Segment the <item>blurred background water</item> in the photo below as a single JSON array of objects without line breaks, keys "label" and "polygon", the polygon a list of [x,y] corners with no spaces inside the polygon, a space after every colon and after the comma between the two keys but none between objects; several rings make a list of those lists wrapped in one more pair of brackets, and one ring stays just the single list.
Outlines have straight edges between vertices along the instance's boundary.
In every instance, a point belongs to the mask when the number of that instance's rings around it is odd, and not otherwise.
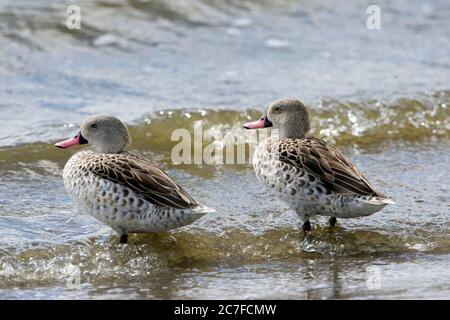
[{"label": "blurred background water", "polygon": [[[450,4],[446,1],[348,1],[236,0],[139,0],[65,1],[47,0],[0,1],[0,298],[47,298],[261,298],[323,299],[328,298],[450,298],[450,204],[448,175],[450,171]],[[269,102],[282,96],[302,99],[311,110],[314,134],[336,144],[349,155],[378,188],[393,197],[397,203],[368,218],[339,221],[339,228],[331,231],[323,220],[316,221],[314,232],[303,238],[297,217],[258,183],[250,165],[173,165],[169,155],[174,144],[169,135],[177,127],[193,131],[194,120],[203,120],[205,133],[223,132],[226,128],[240,136],[242,123],[259,116]],[[53,141],[72,136],[85,116],[99,113],[114,114],[128,123],[134,139],[132,150],[152,158],[199,200],[219,210],[217,214],[207,216],[190,226],[168,233],[130,236],[130,245],[120,245],[113,231],[81,212],[70,202],[62,184],[61,171],[71,153],[52,148]],[[366,9],[371,3],[381,6],[381,30],[366,29]],[[70,30],[65,26],[69,4],[81,7],[81,30]],[[80,286],[73,289],[66,283],[79,271]]]}]

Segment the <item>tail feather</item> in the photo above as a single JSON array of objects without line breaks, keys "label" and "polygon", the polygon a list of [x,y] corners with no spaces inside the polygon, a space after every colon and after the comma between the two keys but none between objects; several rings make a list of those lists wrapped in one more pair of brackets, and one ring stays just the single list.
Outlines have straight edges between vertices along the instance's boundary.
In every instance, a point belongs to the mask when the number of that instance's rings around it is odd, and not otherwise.
[{"label": "tail feather", "polygon": [[390,204],[395,204],[395,201],[391,200],[393,199],[386,198],[382,200],[383,203]]},{"label": "tail feather", "polygon": [[192,207],[192,212],[193,211],[200,214],[204,214],[217,212],[216,210],[201,204],[199,204],[199,205],[193,208]]},{"label": "tail feather", "polygon": [[355,199],[352,205],[348,207],[345,213],[346,217],[349,218],[364,216],[367,216],[379,211],[389,204],[395,203],[391,199],[377,196],[373,196],[371,197],[364,197]]},{"label": "tail feather", "polygon": [[376,205],[380,205],[395,204],[395,203],[392,199],[385,197],[372,197],[365,201],[368,203]]}]

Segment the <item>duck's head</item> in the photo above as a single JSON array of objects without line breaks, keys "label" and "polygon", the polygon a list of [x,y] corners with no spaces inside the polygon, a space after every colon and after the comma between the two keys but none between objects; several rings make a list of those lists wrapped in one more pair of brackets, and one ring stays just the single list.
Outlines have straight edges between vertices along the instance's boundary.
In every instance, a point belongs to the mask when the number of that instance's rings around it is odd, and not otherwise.
[{"label": "duck's head", "polygon": [[280,130],[280,137],[285,138],[303,138],[310,129],[310,123],[308,111],[300,100],[292,99],[279,99],[270,104],[264,116],[260,119],[256,121],[244,124],[243,127],[247,129],[254,129],[272,127],[276,128]]},{"label": "duck's head", "polygon": [[89,116],[82,124],[80,130],[76,136],[70,139],[56,143],[55,146],[61,148],[69,148],[77,145],[88,144],[92,145],[97,152],[102,153],[117,153],[122,151],[131,144],[131,137],[125,124],[120,120],[112,116],[106,115]]}]

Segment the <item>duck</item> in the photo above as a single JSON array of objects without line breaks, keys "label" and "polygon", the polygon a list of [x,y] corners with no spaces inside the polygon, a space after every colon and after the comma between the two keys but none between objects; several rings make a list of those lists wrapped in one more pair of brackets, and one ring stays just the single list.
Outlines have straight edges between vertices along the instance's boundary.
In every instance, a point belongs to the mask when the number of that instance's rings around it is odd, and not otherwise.
[{"label": "duck", "polygon": [[133,153],[126,150],[132,142],[131,136],[125,124],[117,118],[109,115],[95,115],[85,119],[79,131],[74,137],[54,144],[57,148],[65,149],[80,145],[87,145],[91,146],[74,154],[64,166],[63,175],[64,186],[69,194],[79,205],[86,212],[110,227],[119,234],[121,243],[127,243],[129,233],[141,233],[166,231],[188,225],[205,215],[217,211],[196,201],[177,183],[155,164],[139,154]]},{"label": "duck", "polygon": [[269,105],[264,115],[258,120],[243,124],[244,129],[259,129],[271,127],[278,130],[278,136],[274,135],[268,137],[258,144],[252,159],[254,169],[256,176],[275,196],[290,207],[299,217],[302,224],[302,228],[305,233],[311,230],[310,218],[317,215],[329,217],[329,223],[331,227],[336,226],[338,217],[344,219],[368,216],[383,209],[387,205],[395,202],[374,188],[365,175],[337,148],[331,144],[319,138],[307,135],[311,127],[309,112],[301,101],[296,99],[281,99],[273,102]]}]

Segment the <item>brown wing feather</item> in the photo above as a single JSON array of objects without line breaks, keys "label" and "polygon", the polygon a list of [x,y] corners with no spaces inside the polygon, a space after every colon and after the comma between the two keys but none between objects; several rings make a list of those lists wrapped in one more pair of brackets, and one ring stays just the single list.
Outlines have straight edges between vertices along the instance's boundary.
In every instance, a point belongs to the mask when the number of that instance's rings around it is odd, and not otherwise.
[{"label": "brown wing feather", "polygon": [[191,208],[199,205],[196,201],[172,179],[165,173],[155,165],[143,157],[129,153],[124,152],[119,154],[111,155],[97,155],[100,159],[88,168],[91,172],[100,177],[122,185],[128,187],[144,199],[156,205],[167,207],[180,208]]},{"label": "brown wing feather", "polygon": [[377,195],[383,195],[374,189],[366,177],[357,169],[355,165],[342,154],[337,148],[326,142],[320,139],[312,137],[308,137],[303,139],[283,139],[278,142],[276,149],[276,153],[280,161],[290,164],[298,168],[306,169],[320,177],[326,187],[331,191],[342,194]]}]

